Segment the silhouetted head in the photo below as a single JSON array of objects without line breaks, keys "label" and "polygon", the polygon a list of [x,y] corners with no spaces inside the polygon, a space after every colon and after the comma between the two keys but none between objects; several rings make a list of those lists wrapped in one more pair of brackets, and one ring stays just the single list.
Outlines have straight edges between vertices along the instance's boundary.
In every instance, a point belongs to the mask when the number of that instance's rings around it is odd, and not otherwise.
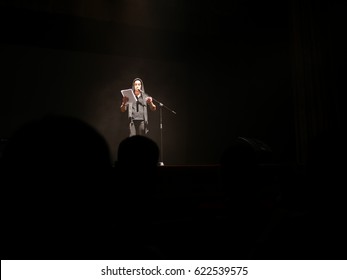
[{"label": "silhouetted head", "polygon": [[56,115],[50,115],[27,123],[20,127],[11,137],[3,153],[3,164],[9,167],[20,168],[28,168],[32,169],[36,168],[45,169],[67,170],[72,169],[96,169],[109,168],[111,165],[111,159],[108,144],[102,135],[90,125],[79,119],[72,117]]},{"label": "silhouetted head", "polygon": [[223,169],[227,170],[227,172],[231,171],[235,171],[237,176],[239,172],[248,172],[253,171],[257,164],[257,155],[255,149],[247,142],[240,139],[236,139],[235,141],[231,142],[229,146],[223,151],[220,161],[220,163]]},{"label": "silhouetted head", "polygon": [[269,158],[262,155],[266,152],[271,154],[271,150],[263,143],[257,140],[256,140],[239,137],[231,142],[227,148],[223,152],[220,159],[222,182],[224,190],[227,194],[233,197],[237,197],[236,203],[237,202],[253,199],[259,199],[257,198],[261,193],[264,182],[267,182],[266,177],[263,177],[261,171],[261,164],[264,163],[264,159]]},{"label": "silhouetted head", "polygon": [[118,179],[121,183],[120,184],[123,188],[121,189],[123,202],[125,205],[124,209],[132,209],[128,211],[136,213],[133,217],[140,220],[147,219],[146,217],[152,215],[151,209],[156,209],[156,204],[153,200],[153,197],[156,193],[158,185],[157,178],[159,155],[159,149],[157,144],[147,136],[135,135],[124,139],[118,146],[118,153],[116,167]]},{"label": "silhouetted head", "polygon": [[139,135],[129,137],[125,138],[119,145],[118,150],[118,154],[117,159],[119,164],[124,166],[128,166],[136,168],[143,168],[147,169],[152,168],[157,166],[159,159],[159,148],[157,144],[151,139],[145,136]]}]

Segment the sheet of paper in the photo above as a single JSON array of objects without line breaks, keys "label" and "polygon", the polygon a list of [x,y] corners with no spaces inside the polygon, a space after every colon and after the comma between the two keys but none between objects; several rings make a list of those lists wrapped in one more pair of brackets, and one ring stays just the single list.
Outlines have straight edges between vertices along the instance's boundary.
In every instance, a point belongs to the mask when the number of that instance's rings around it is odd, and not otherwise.
[{"label": "sheet of paper", "polygon": [[132,103],[136,103],[137,100],[135,95],[132,89],[124,89],[126,90],[121,90],[122,95],[128,97],[129,100],[128,100],[127,104]]}]

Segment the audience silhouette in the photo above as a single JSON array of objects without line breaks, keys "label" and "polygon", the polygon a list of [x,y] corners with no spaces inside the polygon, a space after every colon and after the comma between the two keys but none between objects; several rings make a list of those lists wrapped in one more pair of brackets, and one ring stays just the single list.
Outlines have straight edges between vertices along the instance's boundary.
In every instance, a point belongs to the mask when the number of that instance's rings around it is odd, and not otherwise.
[{"label": "audience silhouette", "polygon": [[[265,144],[246,138],[236,138],[222,154],[220,160],[220,177],[213,188],[220,190],[219,198],[184,197],[165,197],[158,172],[164,168],[158,165],[160,153],[158,145],[147,136],[137,135],[125,138],[119,143],[117,158],[113,167],[107,142],[97,130],[82,120],[69,116],[49,115],[22,125],[8,140],[1,156],[1,173],[3,180],[3,234],[2,259],[58,258],[69,259],[345,259],[346,246],[344,221],[346,217],[343,189],[346,184],[345,167],[346,151],[345,136],[325,133],[317,136],[312,143],[304,176],[292,180],[293,188],[282,193],[284,204],[276,204],[278,192],[274,187],[274,174],[265,169],[273,152]],[[205,201],[215,203],[219,209],[200,208]],[[300,200],[301,207],[293,211],[290,204],[295,204]],[[296,201],[290,201],[295,197],[301,197]],[[286,188],[292,186],[283,182]],[[190,205],[182,205],[188,201]]]},{"label": "audience silhouette", "polygon": [[156,242],[151,234],[161,210],[159,207],[158,192],[158,165],[160,152],[157,143],[149,137],[142,135],[135,135],[126,138],[121,141],[118,147],[117,159],[115,163],[115,173],[118,176],[117,183],[120,187],[120,192],[122,199],[126,227],[129,229],[129,235],[132,239],[134,244],[137,244],[139,251],[145,253],[147,258],[156,258],[160,257]]},{"label": "audience silhouette", "polygon": [[[107,143],[102,135],[90,125],[78,118],[56,115],[49,115],[26,123],[14,132],[3,152],[1,169],[4,180],[2,185],[3,189],[4,237],[5,242],[2,251],[6,258],[67,258],[85,258],[91,255],[92,251],[98,250],[107,244],[101,246],[103,239],[109,241],[111,237],[108,232],[117,232],[118,228],[113,227],[110,219],[115,202],[111,200],[112,184],[111,178],[112,164],[109,149]],[[108,231],[103,230],[103,225],[108,226]]]},{"label": "audience silhouette", "polygon": [[[273,220],[272,227],[254,256],[255,258],[276,259],[307,259],[311,260],[322,259],[346,259],[346,253],[347,245],[345,237],[347,233],[344,224],[346,213],[344,190],[346,183],[345,169],[346,165],[346,136],[339,134],[323,132],[312,139],[308,152],[308,161],[305,166],[303,175],[292,181],[292,190],[287,190],[284,194],[286,202],[281,208],[280,214]],[[293,205],[300,205],[294,208]]]},{"label": "audience silhouette", "polygon": [[121,175],[120,181],[128,187],[124,189],[132,195],[130,196],[148,197],[156,193],[157,180],[157,171],[160,151],[158,145],[150,137],[139,135],[135,135],[122,140],[118,147],[117,160],[115,166]]},{"label": "audience silhouette", "polygon": [[226,247],[225,257],[233,259],[250,259],[257,244],[262,237],[271,222],[271,217],[276,193],[273,187],[273,174],[266,171],[265,165],[271,163],[272,155],[271,149],[261,141],[239,137],[232,141],[222,154],[220,160],[222,189],[225,196],[225,209],[224,224],[231,225],[223,230],[224,234],[224,242],[231,245]]}]

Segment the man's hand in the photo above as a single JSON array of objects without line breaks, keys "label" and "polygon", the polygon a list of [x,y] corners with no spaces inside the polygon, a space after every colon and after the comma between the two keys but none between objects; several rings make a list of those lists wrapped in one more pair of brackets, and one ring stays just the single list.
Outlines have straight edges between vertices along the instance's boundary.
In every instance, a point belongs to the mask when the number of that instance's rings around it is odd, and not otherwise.
[{"label": "man's hand", "polygon": [[151,104],[153,100],[152,99],[151,97],[147,97],[146,100],[147,104]]},{"label": "man's hand", "polygon": [[152,111],[156,110],[156,106],[153,102],[152,98],[151,97],[147,97],[146,100],[147,104],[151,107],[150,108]]},{"label": "man's hand", "polygon": [[125,104],[129,101],[129,98],[125,96],[123,96],[122,103]]}]

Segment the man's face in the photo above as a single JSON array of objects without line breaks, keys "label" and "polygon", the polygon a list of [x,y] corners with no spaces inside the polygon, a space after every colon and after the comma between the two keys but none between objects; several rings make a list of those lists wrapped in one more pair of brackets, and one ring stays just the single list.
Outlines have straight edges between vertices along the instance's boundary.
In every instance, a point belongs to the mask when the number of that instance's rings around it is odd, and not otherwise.
[{"label": "man's face", "polygon": [[136,90],[140,90],[141,88],[141,82],[137,80],[137,81],[134,82],[134,89]]}]

